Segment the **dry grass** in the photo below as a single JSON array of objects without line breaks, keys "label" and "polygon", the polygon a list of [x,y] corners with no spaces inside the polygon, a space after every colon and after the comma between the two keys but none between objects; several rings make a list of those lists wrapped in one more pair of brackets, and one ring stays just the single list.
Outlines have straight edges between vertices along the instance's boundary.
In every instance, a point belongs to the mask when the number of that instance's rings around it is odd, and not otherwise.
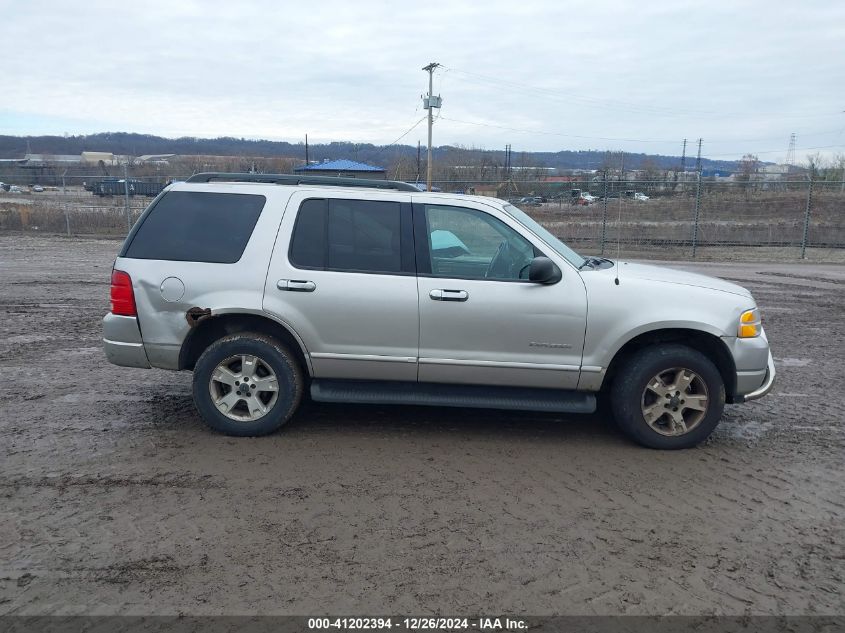
[{"label": "dry grass", "polygon": [[[586,206],[551,203],[525,210],[562,239],[584,253],[601,253],[603,231],[605,253],[614,253],[618,239],[626,254],[675,259],[691,257],[694,228],[695,197],[687,193],[653,198],[645,203],[623,198],[608,200],[605,226],[603,230],[605,205],[601,202]],[[803,235],[807,197],[805,191],[751,192],[715,190],[703,192],[697,235],[697,257],[704,259],[795,259],[799,257]],[[34,194],[4,194],[0,199],[0,231],[124,237],[127,231],[127,219],[122,198],[99,198],[78,188],[63,194],[57,191]],[[814,193],[808,233],[809,254],[817,261],[845,261],[845,194],[837,190],[817,189]],[[149,198],[131,198],[130,221],[134,222],[149,202]]]}]

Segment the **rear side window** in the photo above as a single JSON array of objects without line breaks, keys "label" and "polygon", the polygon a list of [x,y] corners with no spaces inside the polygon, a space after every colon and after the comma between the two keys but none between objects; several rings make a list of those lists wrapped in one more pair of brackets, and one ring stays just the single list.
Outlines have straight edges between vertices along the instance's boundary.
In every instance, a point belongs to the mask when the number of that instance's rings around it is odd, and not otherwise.
[{"label": "rear side window", "polygon": [[147,214],[122,256],[130,258],[234,264],[241,258],[266,201],[265,196],[248,194],[231,194],[200,192],[177,192],[167,192]]},{"label": "rear side window", "polygon": [[400,203],[375,201],[331,199],[327,200],[307,200],[300,207],[290,247],[290,260],[293,265],[303,268],[315,268],[339,271],[398,273],[402,272],[401,244],[401,222]]},{"label": "rear side window", "polygon": [[290,250],[290,259],[293,264],[299,267],[324,269],[326,265],[326,240],[327,200],[317,199],[310,199],[302,203],[297,218]]}]

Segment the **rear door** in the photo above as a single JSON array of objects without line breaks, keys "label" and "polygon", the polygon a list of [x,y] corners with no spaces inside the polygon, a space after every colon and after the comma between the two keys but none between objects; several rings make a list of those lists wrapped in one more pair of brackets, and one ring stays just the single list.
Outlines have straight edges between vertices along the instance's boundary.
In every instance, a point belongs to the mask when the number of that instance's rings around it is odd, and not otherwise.
[{"label": "rear door", "polygon": [[[419,382],[461,383],[574,389],[578,384],[586,322],[586,293],[583,283],[575,270],[536,239],[532,240],[514,219],[485,205],[469,203],[465,206],[425,203],[415,196],[414,215],[417,256],[420,320]],[[549,256],[563,271],[563,279],[555,285],[541,285],[527,281],[528,264],[537,255]]]},{"label": "rear door", "polygon": [[264,297],[264,309],[288,324],[301,338],[310,356],[315,377],[328,378],[416,381],[419,325],[410,194],[398,192],[339,192],[322,190],[294,192],[284,215],[268,273]]}]

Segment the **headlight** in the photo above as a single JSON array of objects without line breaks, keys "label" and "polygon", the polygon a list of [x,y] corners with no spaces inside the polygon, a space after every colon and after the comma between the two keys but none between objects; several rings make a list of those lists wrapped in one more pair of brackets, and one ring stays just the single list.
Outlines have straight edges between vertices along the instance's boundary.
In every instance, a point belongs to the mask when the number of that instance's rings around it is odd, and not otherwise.
[{"label": "headlight", "polygon": [[738,338],[751,338],[760,336],[762,330],[760,313],[758,309],[754,308],[746,311],[741,314],[738,329]]}]

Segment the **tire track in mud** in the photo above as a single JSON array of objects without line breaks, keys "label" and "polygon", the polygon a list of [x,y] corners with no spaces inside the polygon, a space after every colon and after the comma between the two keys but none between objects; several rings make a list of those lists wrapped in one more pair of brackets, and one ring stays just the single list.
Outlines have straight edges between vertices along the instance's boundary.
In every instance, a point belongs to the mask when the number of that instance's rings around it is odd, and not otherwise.
[{"label": "tire track in mud", "polygon": [[[740,283],[750,286],[761,306],[780,375],[776,393],[757,402],[730,408],[712,439],[697,449],[675,453],[647,451],[627,443],[601,416],[563,416],[464,410],[307,404],[283,433],[257,440],[228,438],[206,432],[192,406],[189,375],[110,367],[99,350],[100,318],[106,308],[108,271],[118,243],[0,236],[0,373],[3,413],[0,424],[0,613],[133,612],[137,613],[480,612],[494,611],[568,614],[840,613],[845,599],[845,499],[842,492],[845,394],[823,389],[818,377],[845,383],[841,359],[845,298],[829,287],[794,291],[794,285],[774,284],[767,264],[743,265]],[[61,260],[65,272],[46,297],[36,283],[45,269]]]}]

